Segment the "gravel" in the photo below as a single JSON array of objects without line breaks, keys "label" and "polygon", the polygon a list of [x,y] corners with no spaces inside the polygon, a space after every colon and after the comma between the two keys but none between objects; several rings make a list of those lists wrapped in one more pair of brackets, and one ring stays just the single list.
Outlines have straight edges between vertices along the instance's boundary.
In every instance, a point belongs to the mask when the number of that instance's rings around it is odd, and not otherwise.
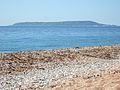
[{"label": "gravel", "polygon": [[102,73],[107,72],[111,73],[118,69],[120,65],[120,45],[116,46],[108,46],[92,47],[78,48],[62,49],[46,51],[31,51],[11,53],[0,53],[0,90],[34,90],[34,88],[39,88],[37,87],[43,88],[46,86],[53,86],[57,84],[60,80],[72,78],[77,77],[81,77],[85,79],[94,78],[95,78],[102,75]]},{"label": "gravel", "polygon": [[120,59],[115,60],[111,60],[95,59],[94,60],[90,59],[91,60],[83,60],[85,61],[76,60],[69,62],[57,62],[53,64],[42,63],[44,64],[40,67],[42,68],[33,68],[33,69],[26,72],[19,73],[14,75],[0,75],[0,90],[15,90],[26,89],[32,87],[36,88],[39,87],[44,87],[46,85],[50,86],[56,84],[55,82],[61,79],[66,78],[72,78],[76,76],[80,76],[84,78],[89,78],[89,77],[94,75],[95,72],[103,71],[108,70],[113,70],[117,68],[120,64]]}]

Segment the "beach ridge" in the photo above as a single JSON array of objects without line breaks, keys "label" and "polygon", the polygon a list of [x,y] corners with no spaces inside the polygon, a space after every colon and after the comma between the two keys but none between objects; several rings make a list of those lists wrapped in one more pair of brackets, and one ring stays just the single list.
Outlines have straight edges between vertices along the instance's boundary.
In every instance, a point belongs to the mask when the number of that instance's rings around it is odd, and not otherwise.
[{"label": "beach ridge", "polygon": [[[0,56],[0,88],[5,89],[10,89],[8,90],[15,89],[20,89],[39,90],[49,90],[50,88],[54,90],[58,90],[57,87],[61,85],[63,85],[64,89],[61,88],[60,90],[64,90],[66,87],[62,82],[66,81],[67,82],[72,79],[73,81],[77,78],[81,78],[83,81],[87,79],[94,79],[97,77],[104,77],[104,74],[108,75],[119,74],[120,70],[120,46],[118,45],[114,45],[112,46],[97,46],[93,47],[73,48],[60,49],[52,50],[44,50],[30,51],[26,51],[11,53],[1,53]],[[91,89],[89,90],[93,90],[95,89]]]}]

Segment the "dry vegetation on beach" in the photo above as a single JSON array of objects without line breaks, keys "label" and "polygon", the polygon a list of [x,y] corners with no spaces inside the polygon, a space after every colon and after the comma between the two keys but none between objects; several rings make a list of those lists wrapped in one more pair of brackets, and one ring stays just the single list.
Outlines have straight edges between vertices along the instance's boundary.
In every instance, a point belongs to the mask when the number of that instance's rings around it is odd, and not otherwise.
[{"label": "dry vegetation on beach", "polygon": [[[34,90],[47,90],[51,89],[56,90],[115,90],[113,89],[118,90],[120,89],[119,85],[120,85],[119,81],[120,81],[119,73],[120,71],[119,66],[120,68],[120,57],[119,59],[120,53],[120,45],[115,45],[117,46],[103,46],[93,47],[73,48],[72,48],[52,50],[46,51],[48,50],[38,51],[30,51],[10,53],[0,53],[0,89],[5,90],[7,89],[12,90],[19,90],[23,89]],[[114,89],[110,88],[113,87]]]}]

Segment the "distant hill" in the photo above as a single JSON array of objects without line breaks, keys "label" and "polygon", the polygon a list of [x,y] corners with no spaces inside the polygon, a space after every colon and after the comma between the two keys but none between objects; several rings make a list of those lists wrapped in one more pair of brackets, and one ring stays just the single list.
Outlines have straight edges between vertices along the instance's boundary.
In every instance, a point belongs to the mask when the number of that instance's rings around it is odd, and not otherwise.
[{"label": "distant hill", "polygon": [[35,26],[48,27],[118,27],[114,25],[111,25],[103,24],[91,21],[65,21],[63,22],[25,22],[13,24],[12,26]]}]

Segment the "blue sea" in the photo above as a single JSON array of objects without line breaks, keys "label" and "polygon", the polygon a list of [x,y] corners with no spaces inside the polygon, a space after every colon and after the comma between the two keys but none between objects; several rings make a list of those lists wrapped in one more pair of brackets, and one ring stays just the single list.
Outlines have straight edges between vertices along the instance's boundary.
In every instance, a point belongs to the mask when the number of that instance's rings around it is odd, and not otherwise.
[{"label": "blue sea", "polygon": [[43,50],[54,49],[63,48],[78,47],[91,46],[108,45],[120,44],[120,28],[116,27],[106,28],[96,28],[98,27],[90,28],[86,28],[64,27],[29,27],[19,27],[7,26],[5,27],[0,27],[0,52],[8,52],[21,51],[38,50]]}]

